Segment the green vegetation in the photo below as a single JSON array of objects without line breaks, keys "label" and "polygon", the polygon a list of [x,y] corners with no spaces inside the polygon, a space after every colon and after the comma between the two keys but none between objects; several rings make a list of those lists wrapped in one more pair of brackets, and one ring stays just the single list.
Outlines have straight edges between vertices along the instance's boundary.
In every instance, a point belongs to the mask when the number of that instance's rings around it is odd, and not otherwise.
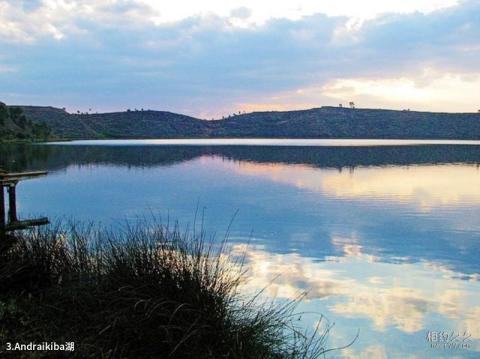
[{"label": "green vegetation", "polygon": [[50,130],[45,122],[33,122],[23,113],[23,109],[19,107],[9,107],[0,101],[0,142],[5,141],[21,141],[44,140],[50,136]]},{"label": "green vegetation", "polygon": [[237,137],[312,138],[389,139],[480,139],[480,115],[476,113],[442,113],[372,109],[345,108],[335,107],[324,107],[307,110],[278,112],[260,112],[238,115],[229,119],[218,121],[218,128],[215,132],[215,136],[222,137]]},{"label": "green vegetation", "polygon": [[[238,287],[242,279],[240,262],[229,257],[223,243],[207,245],[204,235],[180,234],[178,228],[170,229],[162,225],[130,226],[120,233],[72,226],[67,229],[57,226],[45,230],[25,232],[12,239],[9,246],[3,240],[0,255],[0,342],[40,343],[44,341],[62,343],[75,341],[75,351],[72,357],[85,358],[316,358],[328,351],[323,348],[330,326],[307,337],[295,327],[293,318],[295,302],[279,308],[268,305],[258,306],[257,299],[247,300],[239,295]],[[16,352],[17,357],[49,357],[47,352]]]},{"label": "green vegetation", "polygon": [[400,139],[480,139],[480,113],[443,113],[366,109],[335,107],[324,107],[298,111],[241,113],[216,121],[206,121],[183,115],[160,111],[142,110],[132,110],[123,112],[96,114],[69,114],[65,110],[48,107],[40,107],[24,106],[23,108],[28,117],[37,123],[44,121],[52,130],[54,134],[60,137],[73,139],[136,138],[211,138],[215,137],[276,138],[345,138]]},{"label": "green vegetation", "polygon": [[47,107],[22,106],[27,115],[35,121],[41,121],[46,122],[56,135],[62,138],[79,139],[134,138],[201,137],[205,134],[205,121],[183,115],[162,111],[139,110],[113,113],[91,114],[80,113],[71,114],[62,109]]}]

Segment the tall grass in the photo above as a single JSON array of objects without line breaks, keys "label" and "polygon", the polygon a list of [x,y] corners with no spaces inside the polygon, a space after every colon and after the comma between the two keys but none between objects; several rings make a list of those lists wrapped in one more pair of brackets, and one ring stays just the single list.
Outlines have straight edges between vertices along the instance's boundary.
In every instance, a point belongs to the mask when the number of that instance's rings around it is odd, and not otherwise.
[{"label": "tall grass", "polygon": [[[327,331],[307,336],[296,328],[292,319],[295,312],[295,302],[280,306],[259,304],[257,300],[245,298],[240,294],[238,288],[243,279],[240,262],[233,263],[222,242],[216,245],[206,239],[204,233],[181,233],[178,227],[171,228],[154,223],[141,223],[115,232],[90,226],[58,225],[39,230],[24,232],[16,236],[13,245],[3,248],[0,254],[0,343],[13,342],[75,342],[74,357],[83,358],[318,358],[326,352],[324,348]],[[17,352],[16,356],[35,357],[48,357],[48,352],[24,353]]]}]

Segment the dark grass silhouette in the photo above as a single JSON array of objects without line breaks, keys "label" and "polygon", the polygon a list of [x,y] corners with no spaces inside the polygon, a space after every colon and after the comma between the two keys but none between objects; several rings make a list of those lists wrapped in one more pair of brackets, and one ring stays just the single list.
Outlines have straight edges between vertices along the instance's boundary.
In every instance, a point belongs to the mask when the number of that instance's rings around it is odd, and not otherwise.
[{"label": "dark grass silhouette", "polygon": [[[75,342],[75,350],[70,357],[85,358],[320,358],[327,352],[324,348],[329,326],[307,336],[294,325],[295,301],[282,306],[258,303],[257,297],[247,300],[240,295],[238,287],[242,280],[241,260],[230,258],[224,242],[216,243],[207,240],[204,233],[181,233],[177,226],[171,229],[163,225],[142,223],[113,232],[91,226],[59,225],[40,230],[23,232],[16,237],[13,245],[2,248],[0,263],[0,342],[38,343],[43,342]],[[56,357],[54,352],[15,352],[16,357]]]}]

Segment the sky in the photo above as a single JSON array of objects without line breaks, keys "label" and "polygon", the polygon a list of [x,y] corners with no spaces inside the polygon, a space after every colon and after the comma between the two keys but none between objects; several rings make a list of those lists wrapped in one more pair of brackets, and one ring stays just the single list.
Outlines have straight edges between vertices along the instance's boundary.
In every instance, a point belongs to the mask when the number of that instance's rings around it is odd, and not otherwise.
[{"label": "sky", "polygon": [[66,108],[71,111],[107,112],[138,108],[174,111],[206,119],[217,118],[239,111],[285,110],[344,105],[353,100],[358,108],[383,108],[454,112],[477,112],[480,108],[480,0],[241,0],[169,1],[147,0],[0,0],[0,100],[8,104],[46,105]]}]

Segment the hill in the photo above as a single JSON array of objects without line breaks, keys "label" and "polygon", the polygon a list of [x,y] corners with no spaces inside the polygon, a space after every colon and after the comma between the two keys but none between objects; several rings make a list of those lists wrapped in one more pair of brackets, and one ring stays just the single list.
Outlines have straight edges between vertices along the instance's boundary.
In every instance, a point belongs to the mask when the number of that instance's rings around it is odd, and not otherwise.
[{"label": "hill", "polygon": [[55,135],[67,138],[194,138],[221,137],[278,138],[332,138],[413,139],[480,139],[480,113],[442,113],[372,109],[356,109],[332,107],[323,107],[306,110],[288,111],[255,112],[239,115],[216,121],[208,121],[164,111],[133,111],[97,114],[72,114],[60,109],[48,107],[21,106],[27,116],[37,123],[44,121],[52,130]]},{"label": "hill", "polygon": [[65,138],[144,138],[189,137],[205,136],[205,121],[184,115],[161,111],[132,111],[96,114],[71,114],[62,109],[50,107],[22,106],[27,116],[35,121],[43,121],[50,127],[57,136]]},{"label": "hill", "polygon": [[24,114],[22,108],[18,107],[9,107],[0,101],[0,141],[36,140],[44,140],[48,138],[50,134],[50,129],[43,121],[36,121],[34,122]]},{"label": "hill", "polygon": [[472,113],[440,113],[370,109],[356,109],[332,107],[323,107],[308,110],[275,112],[257,112],[235,116],[225,120],[217,121],[215,135],[221,137],[255,137],[294,138],[347,138],[396,139],[480,139],[480,114]]}]

